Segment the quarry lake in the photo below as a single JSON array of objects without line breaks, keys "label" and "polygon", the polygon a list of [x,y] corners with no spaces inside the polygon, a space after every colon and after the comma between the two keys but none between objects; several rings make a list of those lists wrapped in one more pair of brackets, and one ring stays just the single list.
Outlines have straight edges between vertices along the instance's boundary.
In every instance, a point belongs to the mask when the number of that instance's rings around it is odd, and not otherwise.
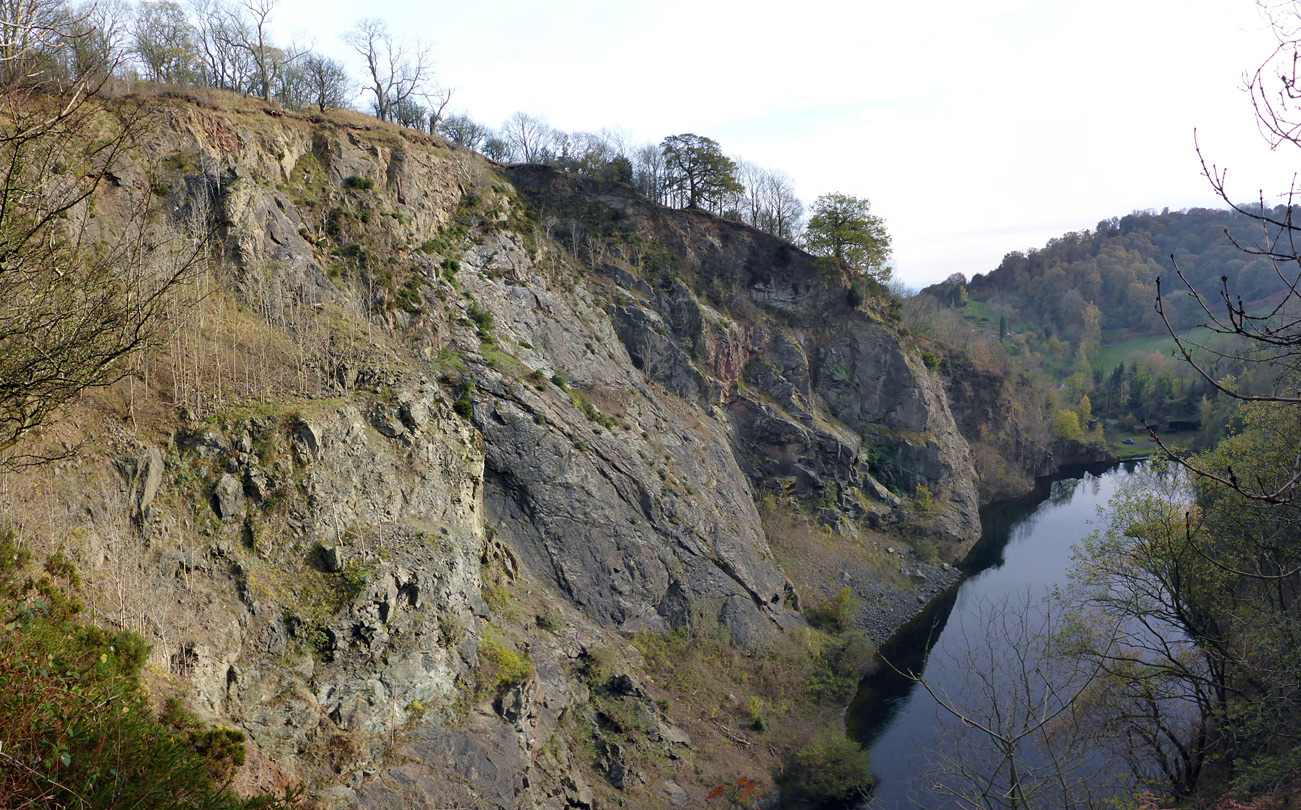
[{"label": "quarry lake", "polygon": [[[894,667],[883,665],[865,679],[845,719],[851,736],[871,750],[872,769],[878,781],[869,807],[878,810],[901,808],[955,806],[955,798],[934,793],[931,783],[956,765],[970,767],[974,753],[957,741],[961,722],[945,711],[925,689],[895,670],[916,672],[925,665],[925,678],[935,691],[971,699],[972,673],[981,658],[989,661],[991,644],[983,633],[991,615],[998,616],[997,605],[1018,606],[1039,599],[1064,582],[1074,544],[1098,527],[1098,510],[1136,474],[1135,462],[1111,467],[1079,468],[1042,480],[1029,496],[992,505],[982,512],[983,535],[963,566],[968,578],[940,596],[881,648],[880,655]],[[994,652],[1011,658],[1011,648]]]}]

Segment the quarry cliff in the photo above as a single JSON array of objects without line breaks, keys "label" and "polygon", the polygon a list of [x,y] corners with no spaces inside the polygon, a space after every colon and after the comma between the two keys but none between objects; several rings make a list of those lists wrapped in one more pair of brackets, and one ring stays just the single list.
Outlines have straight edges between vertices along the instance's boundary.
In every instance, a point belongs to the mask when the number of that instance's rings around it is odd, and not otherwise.
[{"label": "quarry cliff", "polygon": [[[57,544],[83,571],[94,621],[135,629],[148,639],[158,690],[183,696],[204,719],[246,732],[251,756],[238,785],[250,793],[299,783],[320,807],[466,806],[515,807],[701,806],[713,786],[755,777],[765,790],[810,724],[835,723],[845,687],[803,686],[780,705],[739,671],[819,666],[854,686],[848,633],[880,641],[957,575],[950,566],[979,536],[975,470],[937,372],[924,363],[883,289],[850,306],[846,271],[774,236],[703,212],[662,208],[624,186],[538,166],[502,166],[436,138],[345,112],[307,117],[226,97],[163,100],[95,200],[96,216],[110,228],[115,209],[137,193],[151,199],[157,227],[202,247],[203,261],[177,296],[167,341],[113,388],[88,396],[37,440],[81,448],[72,458],[5,481],[6,509],[32,543]],[[665,657],[686,639],[737,665],[693,693]]]}]

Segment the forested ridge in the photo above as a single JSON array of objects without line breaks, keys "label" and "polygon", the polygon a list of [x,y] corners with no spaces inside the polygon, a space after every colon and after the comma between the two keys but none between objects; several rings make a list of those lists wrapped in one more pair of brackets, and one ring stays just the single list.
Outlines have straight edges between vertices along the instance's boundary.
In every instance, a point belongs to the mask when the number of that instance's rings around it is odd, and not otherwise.
[{"label": "forested ridge", "polygon": [[[1207,325],[1214,309],[1229,301],[1246,315],[1269,319],[1286,301],[1288,286],[1268,248],[1270,237],[1278,238],[1278,226],[1262,226],[1262,217],[1281,223],[1290,216],[1286,205],[1264,210],[1258,204],[1234,207],[1135,212],[1099,222],[1096,227],[1051,239],[1043,248],[1009,252],[995,270],[966,279],[959,274],[926,289],[909,304],[913,322],[922,333],[976,359],[1020,376],[1024,387],[1040,388],[1055,438],[1079,438],[1088,432],[1090,418],[1105,420],[1113,443],[1125,432],[1142,432],[1144,422],[1158,430],[1189,432],[1193,447],[1208,448],[1223,436],[1237,406],[1213,384],[1218,380],[1255,395],[1273,390],[1280,374],[1278,364],[1257,362],[1260,347],[1233,343],[1232,336]],[[1182,359],[1172,334],[1204,349],[1201,373]]]},{"label": "forested ridge", "polygon": [[[1214,296],[1225,278],[1228,292],[1251,308],[1270,305],[1279,295],[1279,277],[1267,257],[1247,254],[1234,243],[1254,244],[1260,236],[1260,224],[1244,213],[1225,209],[1194,208],[1180,211],[1139,211],[1099,222],[1094,229],[1069,233],[1049,241],[1042,249],[1009,252],[997,268],[987,274],[976,274],[966,285],[969,297],[1005,311],[1011,319],[1036,324],[1046,334],[1074,343],[1100,337],[1104,343],[1135,336],[1165,335],[1167,329],[1154,308],[1157,278],[1166,279],[1166,309],[1172,325],[1181,331],[1200,324],[1205,315],[1174,275],[1176,264],[1194,288]],[[1095,315],[1101,336],[1088,334]],[[1283,217],[1282,209],[1271,213]]]}]

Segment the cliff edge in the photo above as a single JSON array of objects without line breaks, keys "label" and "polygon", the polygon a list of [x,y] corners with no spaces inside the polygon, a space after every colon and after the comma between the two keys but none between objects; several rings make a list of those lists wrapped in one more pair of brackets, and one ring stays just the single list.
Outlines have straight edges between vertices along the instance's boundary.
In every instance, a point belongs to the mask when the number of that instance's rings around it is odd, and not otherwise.
[{"label": "cliff edge", "polygon": [[[847,634],[856,626],[878,641],[955,576],[950,566],[979,534],[974,470],[936,372],[925,365],[884,295],[850,307],[844,272],[769,234],[701,212],[667,210],[627,188],[536,166],[500,166],[441,140],[348,113],[304,117],[221,95],[163,101],[94,203],[103,223],[133,200],[148,200],[156,227],[202,249],[203,258],[169,311],[169,340],[115,387],[87,397],[35,441],[83,447],[73,458],[5,482],[7,513],[30,543],[60,546],[85,573],[94,620],[137,630],[149,640],[160,691],[184,695],[205,717],[246,731],[252,752],[240,785],[250,793],[300,783],[319,806],[405,807],[424,801],[494,807],[699,806],[713,786],[753,776],[771,791],[773,774],[810,722],[833,718],[862,656]],[[692,689],[684,662],[709,653],[700,670],[717,674]]]}]

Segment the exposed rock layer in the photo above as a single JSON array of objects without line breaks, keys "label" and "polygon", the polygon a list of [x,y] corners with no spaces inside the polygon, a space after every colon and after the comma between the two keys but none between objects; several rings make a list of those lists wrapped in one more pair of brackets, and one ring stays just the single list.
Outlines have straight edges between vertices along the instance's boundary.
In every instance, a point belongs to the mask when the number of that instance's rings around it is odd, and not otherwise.
[{"label": "exposed rock layer", "polygon": [[[142,444],[117,462],[122,486],[105,507],[86,510],[99,533],[142,548],[150,598],[198,618],[154,635],[157,661],[189,685],[206,715],[247,730],[260,768],[249,787],[302,780],[326,806],[414,806],[423,797],[493,806],[590,807],[598,803],[586,772],[625,795],[698,803],[701,784],[649,783],[605,725],[574,731],[595,692],[625,708],[672,762],[692,755],[692,742],[643,687],[629,633],[669,631],[703,614],[754,651],[805,623],[796,606],[851,585],[883,605],[886,590],[902,598],[876,613],[875,634],[902,618],[899,606],[940,586],[939,568],[907,561],[902,583],[884,584],[866,567],[797,589],[778,563],[756,501],[807,514],[849,550],[872,546],[879,530],[938,541],[957,555],[978,535],[973,466],[936,374],[924,365],[882,300],[863,310],[847,306],[845,275],[771,235],[699,212],[665,210],[618,186],[538,167],[498,169],[472,153],[396,128],[177,104],[136,150],[138,184],[165,158],[178,169],[166,178],[171,227],[217,228],[221,270],[250,332],[264,331],[293,349],[295,402],[164,419],[141,431]],[[577,675],[604,646],[618,649],[623,673],[595,684]],[[595,760],[572,741],[594,739]]]}]

